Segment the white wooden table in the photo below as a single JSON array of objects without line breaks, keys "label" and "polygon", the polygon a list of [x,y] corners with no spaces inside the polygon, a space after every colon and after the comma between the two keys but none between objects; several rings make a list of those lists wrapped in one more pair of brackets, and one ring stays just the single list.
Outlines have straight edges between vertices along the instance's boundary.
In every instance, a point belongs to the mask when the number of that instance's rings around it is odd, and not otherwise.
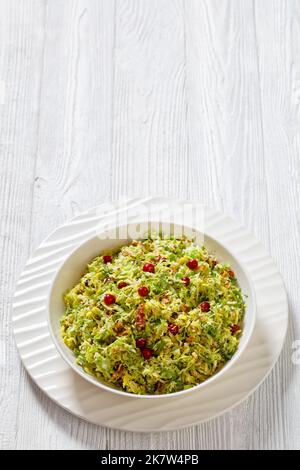
[{"label": "white wooden table", "polygon": [[[1,293],[0,368],[0,448],[17,449],[103,448],[206,449],[300,448],[300,366],[291,361],[293,340],[300,339],[299,298],[300,272],[300,197],[300,2],[296,0],[34,0],[0,0],[0,260]],[[149,435],[120,432],[91,425],[69,414],[50,401],[31,381],[22,367],[12,337],[10,319],[12,297],[17,279],[29,255],[52,229],[84,209],[123,195],[133,196],[157,193],[175,197],[197,199],[225,211],[249,228],[268,248],[282,272],[289,295],[291,319],[286,345],[278,363],[268,378],[249,399],[218,419],[186,430]]]}]

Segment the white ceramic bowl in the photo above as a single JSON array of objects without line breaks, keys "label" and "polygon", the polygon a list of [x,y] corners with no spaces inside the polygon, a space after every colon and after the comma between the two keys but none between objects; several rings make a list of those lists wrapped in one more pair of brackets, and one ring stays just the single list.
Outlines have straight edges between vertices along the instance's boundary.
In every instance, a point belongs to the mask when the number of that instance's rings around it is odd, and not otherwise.
[{"label": "white ceramic bowl", "polygon": [[[113,387],[99,380],[88,374],[76,363],[74,354],[64,343],[60,334],[60,319],[64,312],[63,293],[77,283],[84,272],[87,265],[93,258],[104,252],[116,249],[132,240],[131,236],[121,239],[115,237],[115,227],[91,238],[72,252],[60,267],[52,283],[48,300],[48,320],[50,331],[56,346],[61,355],[73,370],[85,379],[100,388],[113,393],[125,396],[144,399],[155,398],[168,398],[192,392],[205,387],[217,377],[225,374],[228,370],[239,358],[246,347],[253,332],[255,321],[256,304],[254,292],[251,281],[244,269],[232,254],[220,243],[209,236],[196,231],[197,235],[202,238],[204,244],[210,252],[214,253],[219,261],[230,263],[235,273],[242,291],[246,297],[246,310],[243,325],[243,331],[237,351],[229,361],[214,375],[198,385],[186,390],[162,395],[140,395],[129,393]],[[183,228],[185,234],[192,234],[196,232],[188,227],[171,224],[171,232],[179,233]],[[137,224],[132,223],[118,228],[123,231],[133,233]],[[149,222],[139,223],[140,233],[146,233]],[[159,223],[151,221],[152,226]]]}]

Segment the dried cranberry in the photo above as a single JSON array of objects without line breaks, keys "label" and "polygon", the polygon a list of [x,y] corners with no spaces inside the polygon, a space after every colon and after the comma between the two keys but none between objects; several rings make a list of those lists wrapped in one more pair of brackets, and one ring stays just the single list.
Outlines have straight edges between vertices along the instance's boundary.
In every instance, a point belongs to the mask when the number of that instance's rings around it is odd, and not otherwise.
[{"label": "dried cranberry", "polygon": [[113,262],[112,261],[112,256],[108,255],[104,255],[103,257],[103,261],[105,264]]},{"label": "dried cranberry", "polygon": [[203,312],[207,312],[210,311],[210,303],[206,301],[203,301],[200,305],[200,307]]},{"label": "dried cranberry", "polygon": [[240,326],[236,324],[233,324],[230,329],[231,329],[231,333],[234,334],[239,331],[241,330]]},{"label": "dried cranberry", "polygon": [[172,324],[172,323],[168,325],[168,329],[171,334],[174,335],[178,334],[179,330],[179,329],[178,325],[174,324]]},{"label": "dried cranberry", "polygon": [[145,263],[143,267],[143,271],[145,272],[154,273],[155,271],[155,266],[151,263]]},{"label": "dried cranberry", "polygon": [[125,281],[121,281],[118,285],[118,288],[121,289],[127,286],[128,285]]},{"label": "dried cranberry", "polygon": [[190,283],[190,278],[188,277],[182,277],[181,280],[187,287]]},{"label": "dried cranberry", "polygon": [[116,299],[116,297],[114,295],[110,294],[105,294],[104,299],[104,303],[107,305],[111,305],[115,303]]},{"label": "dried cranberry", "polygon": [[149,292],[149,289],[147,287],[143,286],[138,289],[138,293],[141,297],[145,297],[148,296]]},{"label": "dried cranberry", "polygon": [[234,278],[235,276],[235,274],[233,270],[229,270],[228,273],[228,274],[230,278]]},{"label": "dried cranberry", "polygon": [[192,270],[196,270],[198,267],[198,261],[196,259],[192,259],[187,262],[187,266]]},{"label": "dried cranberry", "polygon": [[153,351],[152,350],[148,348],[143,348],[145,349],[141,349],[141,352],[145,360],[146,358],[147,360],[151,358],[153,354]]},{"label": "dried cranberry", "polygon": [[146,344],[146,339],[142,338],[140,338],[136,340],[136,346],[141,349],[145,348]]}]

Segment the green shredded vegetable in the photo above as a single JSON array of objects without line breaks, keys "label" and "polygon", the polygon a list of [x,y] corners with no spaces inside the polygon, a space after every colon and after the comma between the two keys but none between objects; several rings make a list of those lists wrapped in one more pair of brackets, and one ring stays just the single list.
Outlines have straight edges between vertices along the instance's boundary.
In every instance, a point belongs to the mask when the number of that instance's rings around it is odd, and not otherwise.
[{"label": "green shredded vegetable", "polygon": [[189,238],[153,237],[140,241],[134,241],[129,245],[124,246],[116,253],[106,253],[93,259],[80,281],[64,296],[66,310],[61,320],[61,332],[64,342],[75,354],[77,363],[88,373],[107,384],[133,394],[166,394],[190,388],[204,381],[216,373],[236,352],[242,331],[242,322],[245,310],[244,298],[235,276],[229,265],[220,263],[203,247],[195,246]]}]

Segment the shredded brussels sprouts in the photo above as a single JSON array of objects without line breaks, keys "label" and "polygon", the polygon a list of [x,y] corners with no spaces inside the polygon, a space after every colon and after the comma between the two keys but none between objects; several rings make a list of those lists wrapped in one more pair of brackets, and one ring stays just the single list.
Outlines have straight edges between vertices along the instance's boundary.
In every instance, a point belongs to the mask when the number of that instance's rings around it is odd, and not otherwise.
[{"label": "shredded brussels sprouts", "polygon": [[115,253],[106,253],[93,259],[80,281],[64,296],[66,310],[61,320],[61,334],[66,345],[73,350],[78,364],[89,374],[110,385],[134,394],[166,394],[190,388],[204,381],[218,371],[236,352],[241,334],[245,305],[243,296],[234,273],[228,264],[221,264],[203,247],[197,246],[187,237],[180,238],[155,236],[141,241],[133,241]]}]

